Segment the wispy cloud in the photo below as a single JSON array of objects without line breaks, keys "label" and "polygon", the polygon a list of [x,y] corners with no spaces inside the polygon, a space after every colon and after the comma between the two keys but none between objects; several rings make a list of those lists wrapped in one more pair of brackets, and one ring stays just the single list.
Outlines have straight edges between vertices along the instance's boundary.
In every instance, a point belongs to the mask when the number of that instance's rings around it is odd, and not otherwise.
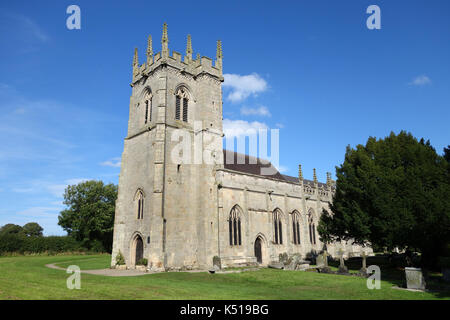
[{"label": "wispy cloud", "polygon": [[226,88],[230,88],[231,92],[228,94],[227,99],[233,102],[239,102],[244,100],[251,95],[256,95],[267,90],[268,86],[267,82],[261,77],[258,74],[254,73],[249,75],[229,74],[224,74],[224,81],[223,86]]},{"label": "wispy cloud", "polygon": [[121,159],[120,157],[116,157],[111,159],[100,163],[100,165],[104,166],[115,167],[120,167],[121,165]]},{"label": "wispy cloud", "polygon": [[226,138],[229,138],[243,136],[248,136],[257,134],[259,129],[268,129],[267,124],[260,122],[256,121],[250,122],[243,120],[237,120],[223,119],[223,127],[224,133]]},{"label": "wispy cloud", "polygon": [[409,85],[416,86],[423,86],[431,84],[431,80],[428,76],[424,75],[422,75],[415,77],[409,84]]},{"label": "wispy cloud", "polygon": [[268,108],[264,106],[261,106],[253,108],[247,107],[245,106],[240,109],[240,113],[247,116],[250,115],[261,116],[266,117],[270,117],[271,115],[271,114]]},{"label": "wispy cloud", "polygon": [[3,10],[0,14],[0,33],[9,35],[9,37],[0,37],[0,44],[5,47],[12,48],[21,52],[31,52],[36,50],[43,44],[50,42],[50,37],[46,31],[34,20],[29,17],[19,13]]},{"label": "wispy cloud", "polygon": [[54,217],[58,215],[62,208],[62,206],[54,207],[42,207],[36,206],[38,207],[31,207],[27,209],[17,212],[18,216],[19,215],[25,216],[32,219],[34,218],[49,217]]}]

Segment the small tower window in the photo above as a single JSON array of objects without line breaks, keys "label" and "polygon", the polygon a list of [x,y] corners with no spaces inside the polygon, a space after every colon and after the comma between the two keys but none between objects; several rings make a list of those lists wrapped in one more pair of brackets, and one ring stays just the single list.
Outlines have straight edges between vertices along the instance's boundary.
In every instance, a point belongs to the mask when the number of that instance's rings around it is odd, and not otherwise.
[{"label": "small tower window", "polygon": [[176,94],[175,119],[177,120],[181,120],[185,122],[188,122],[188,114],[189,96],[186,89],[184,88],[179,88]]},{"label": "small tower window", "polygon": [[143,219],[144,205],[144,195],[142,191],[143,190],[138,190],[136,194],[135,201],[137,201],[137,218],[138,220]]},{"label": "small tower window", "polygon": [[145,114],[144,123],[146,124],[151,121],[152,109],[152,96],[151,92],[147,92],[145,96]]}]

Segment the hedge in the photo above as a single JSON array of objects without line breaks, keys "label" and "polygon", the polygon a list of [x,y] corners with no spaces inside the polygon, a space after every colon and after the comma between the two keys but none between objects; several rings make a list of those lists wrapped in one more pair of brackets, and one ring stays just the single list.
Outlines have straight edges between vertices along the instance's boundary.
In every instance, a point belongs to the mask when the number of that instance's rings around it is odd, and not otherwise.
[{"label": "hedge", "polygon": [[69,236],[53,236],[43,237],[39,236],[35,237],[29,237],[24,235],[12,234],[7,234],[5,235],[0,235],[0,255],[7,253],[31,253],[54,252],[56,253],[74,251],[79,251],[84,249],[75,239]]}]

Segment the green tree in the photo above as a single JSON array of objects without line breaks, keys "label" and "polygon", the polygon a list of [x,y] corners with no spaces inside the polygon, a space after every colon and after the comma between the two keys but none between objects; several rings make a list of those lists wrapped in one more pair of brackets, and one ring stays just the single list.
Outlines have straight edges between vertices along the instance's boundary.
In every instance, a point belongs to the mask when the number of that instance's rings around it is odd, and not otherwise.
[{"label": "green tree", "polygon": [[85,247],[89,249],[98,250],[104,249],[110,251],[112,247],[112,240],[114,219],[115,205],[118,189],[116,185],[112,184],[104,185],[102,181],[96,181],[92,180],[66,187],[64,195],[64,203],[68,208],[60,212],[58,224]]},{"label": "green tree", "polygon": [[43,229],[38,223],[34,222],[32,222],[25,224],[23,227],[23,231],[25,235],[30,236],[43,236]]},{"label": "green tree", "polygon": [[450,145],[448,145],[447,148],[444,148],[444,158],[448,161],[446,162],[450,162]]},{"label": "green tree", "polygon": [[344,163],[336,168],[337,182],[330,213],[324,211],[317,230],[323,239],[328,240],[352,239],[360,244],[392,249],[396,248],[422,252],[422,264],[429,267],[436,266],[437,258],[450,238],[450,191],[448,169],[449,164],[443,157],[438,155],[429,142],[419,141],[410,134],[403,131],[396,135],[392,133],[384,139],[369,138],[365,146],[359,145],[354,149],[347,147]]},{"label": "green tree", "polygon": [[0,233],[1,235],[12,234],[23,234],[23,229],[20,225],[12,224],[6,224],[0,228]]}]

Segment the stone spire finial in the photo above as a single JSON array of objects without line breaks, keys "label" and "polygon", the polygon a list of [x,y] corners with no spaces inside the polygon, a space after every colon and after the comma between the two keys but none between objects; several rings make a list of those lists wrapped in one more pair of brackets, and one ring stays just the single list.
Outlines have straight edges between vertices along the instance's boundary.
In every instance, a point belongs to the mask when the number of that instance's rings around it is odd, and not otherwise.
[{"label": "stone spire finial", "polygon": [[314,183],[318,183],[317,177],[316,174],[316,170],[314,167],[313,172],[313,177]]},{"label": "stone spire finial", "polygon": [[162,49],[161,54],[162,52],[162,57],[168,57],[169,55],[168,42],[169,42],[168,38],[167,25],[165,22],[163,25],[163,30],[161,43],[162,45]]},{"label": "stone spire finial", "polygon": [[147,50],[146,55],[147,53],[147,64],[150,64],[152,61],[153,56],[152,41],[152,37],[153,36],[149,35],[148,40]]},{"label": "stone spire finial", "polygon": [[192,59],[192,55],[193,51],[192,46],[191,36],[189,33],[187,36],[187,40],[186,55],[185,62],[190,62]]},{"label": "stone spire finial", "polygon": [[329,186],[331,186],[332,182],[331,177],[331,173],[329,172],[327,172],[327,180],[326,184]]},{"label": "stone spire finial", "polygon": [[302,181],[303,179],[303,177],[301,165],[300,163],[298,166],[298,175],[299,181]]},{"label": "stone spire finial", "polygon": [[138,50],[136,47],[134,51],[133,64],[133,68],[138,66]]},{"label": "stone spire finial", "polygon": [[222,47],[221,40],[217,40],[217,44],[216,61],[216,67],[220,69],[222,72],[222,60],[223,56],[222,51]]}]

